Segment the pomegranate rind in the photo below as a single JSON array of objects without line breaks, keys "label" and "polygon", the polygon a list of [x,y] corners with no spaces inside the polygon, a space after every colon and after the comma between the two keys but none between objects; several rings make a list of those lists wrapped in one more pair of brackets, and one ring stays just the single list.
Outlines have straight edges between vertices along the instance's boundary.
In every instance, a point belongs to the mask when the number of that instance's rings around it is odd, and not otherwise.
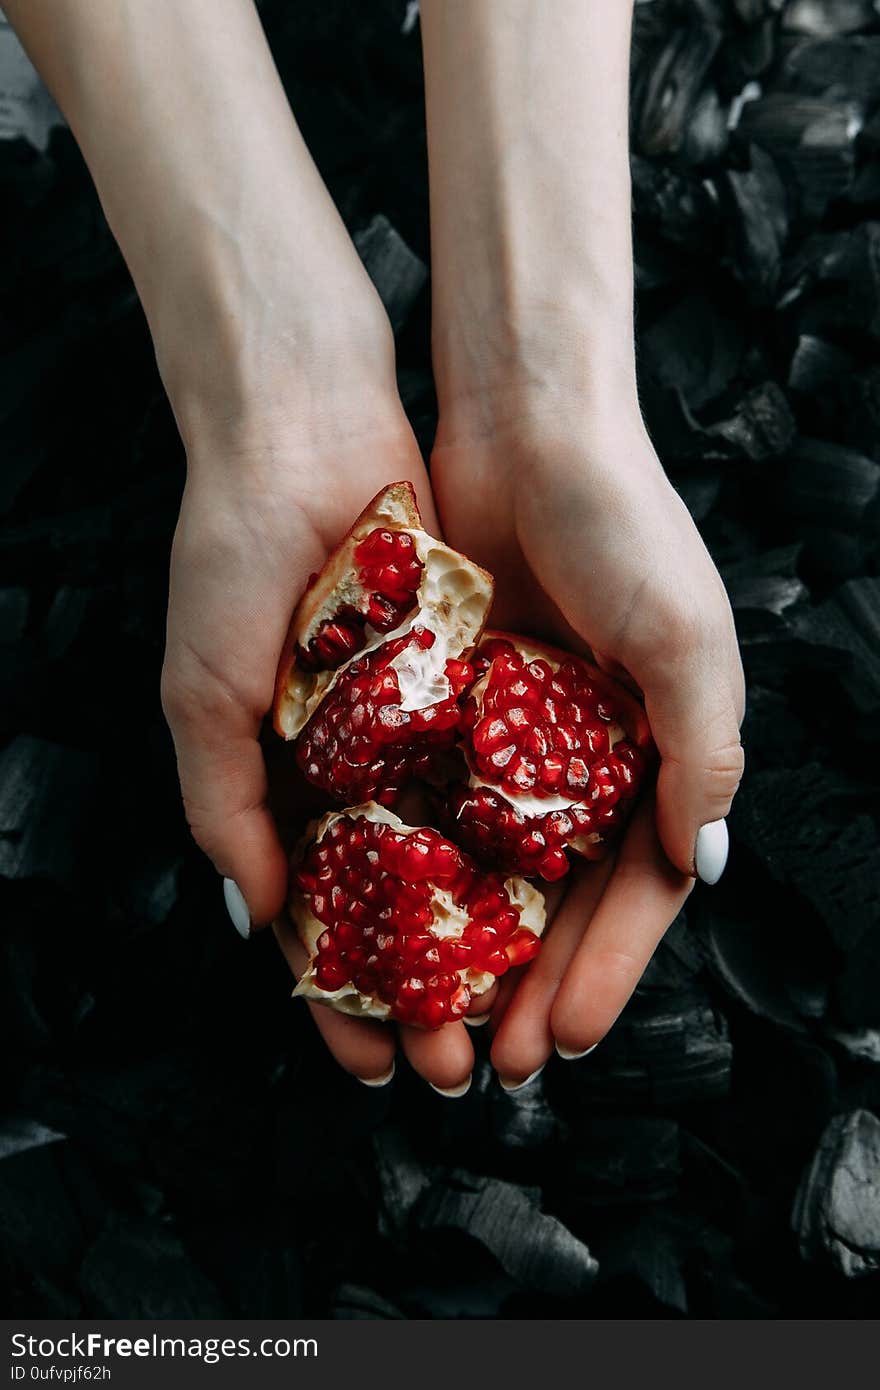
[{"label": "pomegranate rind", "polygon": [[[391,1018],[392,1006],[375,996],[361,993],[351,981],[332,992],[317,985],[315,963],[318,953],[318,939],[327,928],[311,911],[308,895],[294,888],[289,898],[288,911],[309,958],[307,967],[293,992],[293,996],[327,1005],[349,1016],[387,1021]],[[415,833],[420,827],[409,826],[390,810],[374,802],[368,802],[358,806],[330,812],[309,826],[294,855],[294,863],[299,862],[310,845],[321,841],[335,822],[344,817],[352,818],[363,817],[390,825],[400,834]],[[512,905],[520,908],[520,926],[540,939],[547,924],[543,894],[524,878],[514,875],[506,879],[504,884]],[[436,889],[432,902],[435,914],[434,926],[425,929],[430,933],[440,926],[442,935],[448,939],[460,937],[468,920],[466,911],[455,907],[445,890]],[[462,982],[469,986],[473,999],[485,994],[494,984],[497,977],[489,972],[467,968],[457,972]]]},{"label": "pomegranate rind", "polygon": [[[576,661],[594,687],[615,710],[616,717],[608,727],[611,749],[625,737],[650,758],[655,749],[647,717],[641,703],[628,689],[586,658],[532,638],[525,638],[509,632],[486,629],[481,639],[481,645],[493,640],[509,642],[528,662],[542,657],[555,670],[564,662]],[[500,785],[482,776],[473,768],[466,739],[461,749],[468,768],[467,786],[473,790],[485,788],[504,801],[522,817],[526,827],[554,811],[566,811],[582,802],[570,794],[544,795],[525,793],[514,795]],[[568,839],[564,847],[579,857],[593,860],[603,858],[605,851],[605,838],[601,833],[593,832]],[[471,687],[470,695],[481,709],[481,697],[489,682],[488,672]]]},{"label": "pomegranate rind", "polygon": [[323,623],[349,604],[357,608],[366,595],[355,559],[356,546],[377,528],[410,533],[423,571],[413,610],[393,632],[380,633],[366,625],[366,643],[354,660],[421,623],[437,635],[433,659],[438,675],[442,675],[446,657],[465,657],[480,639],[492,601],[494,585],[490,574],[423,530],[413,486],[405,481],[390,484],[368,504],[302,597],[292,617],[278,667],[273,704],[273,721],[276,732],[288,741],[296,738],[349,663],[330,670],[307,670],[297,661],[296,650],[306,650]]}]

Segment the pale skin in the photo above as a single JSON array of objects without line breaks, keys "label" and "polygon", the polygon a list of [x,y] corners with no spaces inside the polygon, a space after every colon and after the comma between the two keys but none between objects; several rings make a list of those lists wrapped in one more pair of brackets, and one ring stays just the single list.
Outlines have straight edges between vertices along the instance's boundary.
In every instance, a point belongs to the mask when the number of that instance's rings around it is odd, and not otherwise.
[{"label": "pale skin", "polygon": [[[510,1085],[532,1075],[558,1046],[579,1053],[606,1035],[694,883],[694,841],[700,827],[726,815],[741,776],[742,675],[727,596],[699,535],[660,467],[641,421],[635,385],[626,96],[630,12],[619,0],[422,0],[428,120],[434,310],[433,351],[440,415],[429,480],[396,392],[392,336],[384,312],[298,133],[250,0],[4,0],[4,7],[73,127],[144,304],[160,368],[187,450],[188,476],[172,557],[163,703],[174,737],[184,801],[194,836],[222,874],[238,883],[256,927],[270,923],[283,910],[287,859],[267,804],[267,774],[258,740],[290,614],[306,581],[367,500],[389,480],[412,479],[428,526],[490,568],[499,582],[495,621],[587,649],[642,691],[661,757],[656,793],[642,803],[614,859],[578,869],[551,895],[555,916],[538,959],[471,1009],[491,1013],[492,1063]],[[462,1023],[431,1033],[352,1020],[316,1006],[314,1020],[339,1064],[363,1080],[387,1075],[399,1046],[419,1075],[441,1088],[460,1087],[474,1067],[471,1035]],[[276,933],[295,974],[304,960],[291,931]]]}]

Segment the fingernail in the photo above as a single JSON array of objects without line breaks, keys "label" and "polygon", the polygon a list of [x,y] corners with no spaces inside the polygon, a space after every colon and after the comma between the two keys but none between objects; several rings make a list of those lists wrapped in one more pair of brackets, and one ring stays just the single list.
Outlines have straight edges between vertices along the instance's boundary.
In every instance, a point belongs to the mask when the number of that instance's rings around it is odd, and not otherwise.
[{"label": "fingernail", "polygon": [[485,1014],[476,1016],[465,1016],[463,1020],[466,1026],[473,1028],[477,1028],[487,1024],[491,1016],[490,1012]]},{"label": "fingernail", "polygon": [[727,825],[725,819],[719,819],[701,827],[696,838],[695,851],[695,867],[697,878],[711,886],[719,881],[727,862],[729,847],[729,839]]},{"label": "fingernail", "polygon": [[355,1077],[359,1081],[365,1086],[373,1088],[379,1088],[389,1084],[395,1074],[396,1065],[393,1060],[390,1069],[385,1073],[375,1078]]},{"label": "fingernail", "polygon": [[449,1088],[441,1088],[430,1083],[432,1089],[439,1094],[448,1098],[458,1098],[464,1096],[470,1088],[472,1077],[469,1075],[465,1081],[458,1086]]},{"label": "fingernail", "polygon": [[573,1051],[556,1042],[556,1050],[559,1057],[566,1061],[575,1060],[585,1057],[595,1050],[599,1043],[594,1044],[582,1051]]},{"label": "fingernail", "polygon": [[236,883],[231,878],[224,878],[223,883],[224,900],[231,920],[236,930],[245,940],[251,936],[251,919],[246,902]]},{"label": "fingernail", "polygon": [[519,1082],[511,1082],[499,1074],[498,1080],[502,1088],[509,1093],[520,1091],[530,1085],[541,1073],[545,1069],[543,1064],[538,1068],[524,1080]]}]

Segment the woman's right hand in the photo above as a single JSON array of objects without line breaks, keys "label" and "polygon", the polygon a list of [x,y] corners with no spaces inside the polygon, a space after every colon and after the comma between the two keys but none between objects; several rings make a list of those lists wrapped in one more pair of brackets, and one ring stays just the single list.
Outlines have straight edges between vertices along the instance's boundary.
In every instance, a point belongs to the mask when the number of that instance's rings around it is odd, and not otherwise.
[{"label": "woman's right hand", "polygon": [[[252,400],[237,386],[195,410],[192,401],[175,401],[187,444],[188,476],[173,547],[166,653],[162,684],[163,705],[174,737],[185,809],[194,837],[226,880],[227,899],[241,932],[267,925],[282,913],[287,885],[287,856],[267,802],[267,772],[258,735],[272,702],[276,668],[292,612],[306,584],[368,500],[390,480],[412,480],[429,530],[437,527],[429,485],[419,451],[395,391],[391,334],[384,319],[343,349],[343,337],[292,368],[283,390],[254,387]],[[363,1080],[381,1079],[391,1072],[398,1040],[416,1070],[435,1086],[455,1088],[468,1079],[474,1052],[462,1023],[433,1034],[355,1020],[319,1006],[311,1010],[329,1049],[344,1068]],[[292,929],[278,924],[275,931],[295,975],[302,972],[306,957]],[[240,403],[230,412],[222,405],[237,399]]]}]

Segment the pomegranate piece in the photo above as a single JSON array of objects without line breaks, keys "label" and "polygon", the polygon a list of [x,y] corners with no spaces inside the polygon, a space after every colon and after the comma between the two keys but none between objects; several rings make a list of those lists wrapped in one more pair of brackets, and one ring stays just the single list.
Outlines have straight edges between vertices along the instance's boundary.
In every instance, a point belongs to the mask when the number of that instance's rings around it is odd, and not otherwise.
[{"label": "pomegranate piece", "polygon": [[494,591],[490,575],[423,531],[411,484],[392,484],[373,500],[312,582],[294,613],[278,672],[274,708],[275,729],[287,739],[298,738],[297,761],[311,782],[345,804],[375,797],[392,805],[404,784],[414,776],[432,777],[439,754],[453,745],[461,695],[474,678],[467,659],[482,631]]},{"label": "pomegranate piece", "polygon": [[408,782],[417,777],[433,780],[441,753],[454,747],[460,716],[459,695],[473,678],[472,668],[465,662],[448,662],[444,676],[447,693],[434,703],[410,710],[402,707],[401,673],[419,662],[434,645],[434,634],[419,627],[350,663],[316,711],[297,741],[297,762],[306,777],[343,803],[357,803],[375,798],[385,805],[393,805]]},{"label": "pomegranate piece", "polygon": [[600,858],[610,838],[624,820],[652,754],[653,746],[645,714],[639,702],[623,687],[587,661],[539,643],[506,634],[490,634],[473,657],[476,680],[464,704],[461,726],[470,781],[452,790],[447,811],[454,820],[456,838],[478,858],[509,871],[557,881],[569,870],[569,851],[589,859]]},{"label": "pomegranate piece", "polygon": [[369,803],[325,816],[295,856],[289,907],[310,962],[294,993],[357,1016],[394,1020],[432,1030],[456,1019],[511,966],[528,963],[538,951],[545,921],[543,895],[522,879],[482,871],[467,854],[433,828],[408,826],[383,806]]}]

